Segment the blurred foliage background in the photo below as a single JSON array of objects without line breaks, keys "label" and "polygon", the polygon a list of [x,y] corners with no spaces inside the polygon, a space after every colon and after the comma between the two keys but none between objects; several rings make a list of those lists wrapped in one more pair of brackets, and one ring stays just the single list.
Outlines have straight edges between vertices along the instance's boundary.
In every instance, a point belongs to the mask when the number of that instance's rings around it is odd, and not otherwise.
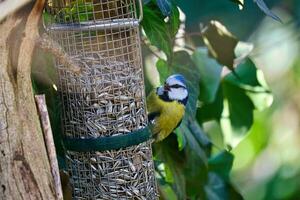
[{"label": "blurred foliage background", "polygon": [[[270,0],[265,2],[274,13],[282,19],[281,23],[265,15],[253,1],[245,1],[242,11],[236,5],[224,0],[197,0],[183,1],[177,0],[176,4],[180,8],[185,24],[184,32],[179,34],[186,35],[184,43],[180,46],[191,51],[192,59],[200,69],[200,95],[198,99],[196,120],[200,127],[200,134],[207,134],[212,147],[209,154],[201,137],[200,147],[205,150],[208,158],[208,167],[198,168],[203,173],[193,175],[203,179],[205,175],[208,181],[200,183],[192,180],[192,185],[198,184],[198,194],[187,191],[187,198],[194,199],[239,199],[239,196],[231,196],[230,188],[226,187],[212,177],[215,172],[235,189],[246,199],[300,199],[300,166],[298,161],[300,156],[299,119],[299,96],[297,90],[299,82],[299,44],[300,0]],[[253,50],[246,56],[253,61],[259,72],[263,72],[267,85],[266,96],[270,90],[274,97],[263,97],[255,92],[250,102],[240,93],[239,89],[226,86],[226,80],[230,78],[230,74],[226,76],[226,68],[222,69],[221,82],[224,98],[231,104],[228,115],[236,115],[237,120],[233,119],[232,126],[228,127],[222,118],[225,112],[218,113],[218,105],[223,107],[215,101],[213,105],[209,105],[208,89],[211,93],[215,89],[213,85],[219,78],[210,75],[219,72],[218,64],[211,60],[207,61],[204,50],[198,48],[207,46],[199,34],[201,28],[205,27],[212,20],[216,20],[222,23],[238,40],[253,44]],[[245,69],[245,76],[242,75],[243,63],[237,67],[236,71],[240,78],[237,82],[246,82],[255,76],[255,72]],[[154,55],[149,58],[146,50],[145,57],[145,67],[154,66],[157,59]],[[177,133],[183,131],[185,136],[189,134],[184,129],[191,126],[183,124]],[[225,51],[230,51],[230,44],[225,42],[221,44]],[[162,78],[162,63],[157,61],[156,65]],[[178,187],[173,185],[177,199],[182,199],[178,193]],[[212,168],[210,161],[216,158],[220,158]],[[195,161],[191,163],[184,161],[186,165],[202,165]],[[153,77],[154,72],[146,69],[149,77]],[[186,181],[185,187],[190,189],[189,180]],[[172,199],[170,193],[166,193],[166,199]],[[204,184],[204,191],[200,191],[200,184]],[[233,165],[230,172],[230,159],[232,159]],[[185,179],[190,179],[189,175],[184,173]],[[247,84],[255,88],[259,85]],[[228,179],[221,175],[225,175],[229,173]],[[218,186],[225,189],[217,191]],[[227,129],[240,128],[235,131]],[[188,150],[186,154],[193,156]],[[193,142],[188,141],[188,147]],[[196,151],[193,146],[191,151]],[[218,91],[215,98],[218,99]],[[241,134],[240,138],[235,134]],[[182,150],[176,153],[180,155]],[[206,195],[196,196],[203,193]],[[253,104],[256,109],[252,109]]]},{"label": "blurred foliage background", "polygon": [[[187,1],[151,0],[144,0],[144,19],[142,23],[142,42],[145,72],[146,91],[147,95],[153,88],[162,83],[167,76],[174,73],[181,73],[186,77],[190,95],[185,117],[181,125],[172,135],[162,142],[154,145],[154,157],[161,198],[169,200],[178,199],[208,199],[212,200],[225,199],[253,199],[257,200],[280,199],[300,199],[300,95],[297,90],[300,83],[299,31],[300,19],[300,0],[269,0],[265,2],[272,11],[265,9],[265,13],[256,5],[263,1],[241,0],[191,0]],[[58,95],[52,86],[56,81],[50,56],[46,55],[36,57],[33,69],[34,88],[37,93],[46,93],[49,110],[58,150],[59,158],[63,158],[60,135],[59,102]],[[278,15],[282,22],[275,19]],[[274,17],[267,16],[266,13]]]},{"label": "blurred foliage background", "polygon": [[[188,23],[187,27],[189,31],[194,31],[196,22],[192,19],[197,19],[200,21],[206,21],[212,18],[216,18],[222,22],[239,37],[254,44],[254,50],[250,55],[264,72],[267,80],[274,95],[274,101],[272,106],[268,109],[262,112],[255,112],[253,125],[245,139],[232,151],[235,157],[231,174],[232,182],[246,199],[300,199],[300,182],[299,176],[300,172],[299,163],[300,154],[299,121],[299,58],[299,17],[300,1],[295,0],[293,1],[281,0],[283,1],[266,1],[272,8],[283,20],[283,24],[278,23],[270,18],[266,17],[252,2],[246,1],[244,9],[240,11],[223,1],[208,1],[204,2],[194,1],[200,3],[198,12],[187,12],[187,23],[190,19],[195,22]],[[196,8],[196,6],[189,6],[182,2],[183,10]],[[216,127],[211,126],[209,133],[214,134]]]}]

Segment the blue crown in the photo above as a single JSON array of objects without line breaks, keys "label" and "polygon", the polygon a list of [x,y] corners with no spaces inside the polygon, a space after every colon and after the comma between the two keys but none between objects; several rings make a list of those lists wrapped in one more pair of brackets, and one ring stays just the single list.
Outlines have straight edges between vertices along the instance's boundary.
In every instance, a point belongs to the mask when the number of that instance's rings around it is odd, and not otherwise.
[{"label": "blue crown", "polygon": [[170,78],[174,78],[178,80],[184,84],[186,85],[186,81],[183,75],[179,74],[174,74],[169,77]]}]

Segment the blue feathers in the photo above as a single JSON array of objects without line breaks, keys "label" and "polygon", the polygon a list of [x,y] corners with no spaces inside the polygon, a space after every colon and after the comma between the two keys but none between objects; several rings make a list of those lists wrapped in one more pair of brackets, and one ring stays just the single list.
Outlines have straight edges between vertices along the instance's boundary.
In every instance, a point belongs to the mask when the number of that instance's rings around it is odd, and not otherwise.
[{"label": "blue feathers", "polygon": [[179,74],[175,74],[173,75],[172,75],[168,78],[174,78],[179,81],[183,83],[185,85],[186,85],[186,81],[183,75]]}]

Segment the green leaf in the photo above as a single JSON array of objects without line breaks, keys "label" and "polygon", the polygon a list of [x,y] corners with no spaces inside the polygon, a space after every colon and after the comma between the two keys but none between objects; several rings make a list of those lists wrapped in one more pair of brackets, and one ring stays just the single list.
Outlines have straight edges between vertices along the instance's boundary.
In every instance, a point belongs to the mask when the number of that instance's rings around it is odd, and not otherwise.
[{"label": "green leaf", "polygon": [[208,53],[207,49],[203,48],[199,48],[192,54],[192,59],[199,70],[200,80],[200,93],[199,100],[206,103],[210,103],[214,101],[216,94],[220,84],[222,67],[213,59],[208,57]]},{"label": "green leaf", "polygon": [[213,173],[210,172],[208,175],[208,182],[205,186],[206,199],[209,200],[227,200],[228,198],[228,196],[226,192],[226,186],[224,182],[217,174]]},{"label": "green leaf", "polygon": [[199,85],[200,81],[199,70],[194,64],[191,59],[191,57],[187,52],[183,51],[179,51],[174,53],[173,63],[173,67],[172,65],[171,68],[172,73],[179,73],[183,75],[185,77],[187,86],[189,93],[189,97],[188,102],[186,106],[186,115],[187,115],[192,118],[195,117],[196,113],[197,100],[199,95]]},{"label": "green leaf", "polygon": [[[159,186],[160,190],[160,194],[162,198],[164,199],[168,198],[166,199],[168,200],[178,200],[178,199],[175,192],[174,191],[170,186],[170,185],[167,184],[163,185],[160,184]],[[167,197],[165,198],[162,197]]]},{"label": "green leaf", "polygon": [[206,153],[201,145],[201,140],[199,141],[197,137],[195,137],[194,133],[190,130],[188,126],[189,122],[188,122],[187,118],[184,118],[182,123],[180,127],[179,126],[179,130],[183,133],[188,145],[188,148],[192,149],[195,154],[201,162],[207,165],[207,158]]},{"label": "green leaf", "polygon": [[206,183],[208,170],[206,165],[204,165],[203,161],[199,159],[199,158],[195,152],[191,149],[186,149],[186,160],[185,167],[186,187],[186,191],[189,197],[193,196],[197,198],[194,199],[204,199],[203,195],[204,191],[203,185]]},{"label": "green leaf", "polygon": [[183,167],[185,157],[183,153],[177,150],[179,149],[175,148],[173,148],[178,146],[176,139],[176,137],[172,134],[164,140],[158,144],[154,144],[155,155],[155,159],[159,159],[158,160],[163,162],[166,167],[167,171],[166,176],[165,178],[172,181],[171,185],[173,189],[176,194],[178,199],[186,199],[186,192],[184,171],[184,165]]},{"label": "green leaf", "polygon": [[229,194],[229,198],[227,199],[232,200],[244,200],[243,196],[242,196],[236,188],[231,184],[227,183],[227,190]]},{"label": "green leaf", "polygon": [[252,86],[260,86],[260,84],[257,78],[256,71],[257,73],[257,70],[255,64],[248,58],[236,68],[236,73],[237,73],[239,78],[238,78],[232,74],[233,73],[227,75],[225,78],[225,80],[237,86],[242,87],[247,85]]},{"label": "green leaf", "polygon": [[246,91],[246,95],[250,98],[256,109],[261,110],[265,109],[271,105],[273,101],[273,97],[270,91],[266,82],[262,71],[256,68],[255,64],[249,59],[245,59],[243,63],[240,64],[240,67],[237,68],[236,72],[239,76],[239,78],[236,77],[231,74],[226,77],[226,80],[239,87]]},{"label": "green leaf", "polygon": [[230,69],[233,70],[233,66],[235,57],[234,50],[238,42],[238,41],[235,36],[234,36],[228,31],[224,25],[217,21],[210,21],[210,22],[202,31],[202,37],[205,44],[208,48],[211,56],[215,58],[220,64],[224,65]]},{"label": "green leaf", "polygon": [[180,25],[180,14],[178,9],[176,5],[174,5],[172,6],[171,15],[169,17],[169,21],[167,23],[169,30],[169,35],[173,40],[176,35],[179,29]]},{"label": "green leaf", "polygon": [[230,152],[223,150],[225,151],[222,151],[216,155],[215,155],[208,160],[209,168],[209,170],[214,172],[219,175],[223,179],[227,181],[229,180],[229,174],[231,170],[233,163],[234,158],[233,154],[229,153]]},{"label": "green leaf", "polygon": [[253,114],[254,106],[251,100],[246,94],[244,90],[233,84],[227,81],[223,81],[223,92],[225,101],[224,102],[224,107],[221,120],[221,126],[223,131],[225,142],[233,147],[237,145],[244,137],[250,128],[253,123]]},{"label": "green leaf", "polygon": [[225,181],[215,173],[211,172],[209,172],[208,175],[208,182],[205,186],[205,192],[206,198],[204,199],[211,200],[243,200],[243,198],[236,190],[232,185]]},{"label": "green leaf", "polygon": [[180,151],[183,150],[187,143],[185,136],[184,138],[184,133],[181,132],[180,129],[176,129],[175,131],[176,137],[177,135],[178,148]]},{"label": "green leaf", "polygon": [[261,110],[270,106],[272,102],[273,98],[265,82],[262,72],[256,68],[255,64],[248,58],[236,68],[236,72],[239,78],[238,78],[232,74],[227,75],[222,82],[222,87],[224,99],[224,107],[221,120],[221,125],[226,143],[234,147],[245,137],[245,135],[251,127],[253,123],[253,110],[257,109]]},{"label": "green leaf", "polygon": [[219,87],[214,101],[212,103],[204,104],[198,109],[197,110],[197,115],[196,117],[199,123],[201,123],[212,120],[218,120],[222,117],[221,116],[223,109],[223,100],[224,102],[223,96],[222,87]]},{"label": "green leaf", "polygon": [[169,70],[168,64],[165,60],[161,59],[158,59],[156,63],[156,67],[159,73],[160,79],[160,84],[163,85],[165,81],[170,74],[169,75],[169,71],[168,68]]},{"label": "green leaf", "polygon": [[250,91],[245,93],[247,94],[247,95],[251,100],[257,110],[261,111],[271,106],[273,101],[273,95],[269,91],[261,92],[254,92]]},{"label": "green leaf", "polygon": [[[142,23],[143,28],[147,37],[150,41],[150,43],[158,48],[164,52],[168,58],[172,57],[174,42],[175,36],[177,33],[180,25],[179,12],[178,8],[175,4],[170,2],[170,12],[167,18],[161,13],[157,5],[152,3],[147,4],[144,8],[144,17]],[[167,0],[160,0],[163,1]]]},{"label": "green leaf", "polygon": [[203,132],[202,128],[201,128],[196,120],[190,120],[188,129],[189,128],[194,137],[198,142],[201,146],[202,147],[206,148],[206,149],[210,150],[211,144],[212,144],[210,140],[207,135]]},{"label": "green leaf", "polygon": [[265,3],[264,0],[254,0],[254,1],[263,12],[268,16],[272,18],[277,21],[281,22],[282,24],[282,20],[276,15],[271,11]]},{"label": "green leaf", "polygon": [[142,23],[143,28],[148,39],[150,40],[151,44],[157,47],[164,52],[167,56],[168,57],[171,55],[172,51],[172,44],[167,25],[164,21],[164,17],[160,12],[160,11],[157,7],[149,5],[146,6],[144,6],[144,17]]}]

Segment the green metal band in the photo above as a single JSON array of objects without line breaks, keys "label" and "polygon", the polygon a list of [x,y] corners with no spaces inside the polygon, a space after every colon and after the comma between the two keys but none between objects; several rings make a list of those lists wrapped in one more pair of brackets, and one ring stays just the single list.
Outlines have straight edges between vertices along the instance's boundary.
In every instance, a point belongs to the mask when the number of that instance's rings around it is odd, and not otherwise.
[{"label": "green metal band", "polygon": [[64,145],[67,150],[79,152],[101,151],[110,150],[116,150],[118,149],[127,147],[137,145],[150,139],[151,135],[151,133],[149,127],[145,127],[145,128],[137,130],[127,134],[114,136],[105,137],[91,138],[75,138],[65,137],[64,140]]}]

